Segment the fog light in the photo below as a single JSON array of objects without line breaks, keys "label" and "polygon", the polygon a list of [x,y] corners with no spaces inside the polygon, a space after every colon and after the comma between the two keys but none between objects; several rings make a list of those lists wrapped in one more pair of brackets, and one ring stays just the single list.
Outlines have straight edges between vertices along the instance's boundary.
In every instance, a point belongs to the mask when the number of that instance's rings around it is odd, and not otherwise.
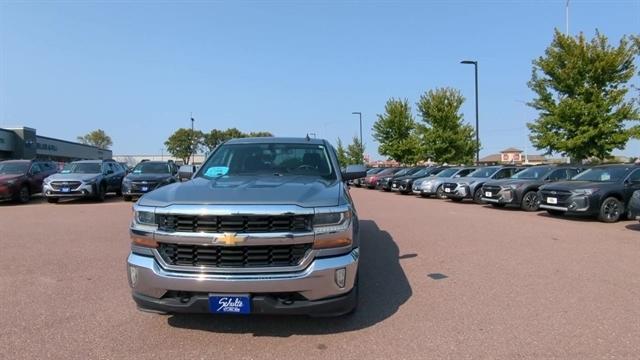
[{"label": "fog light", "polygon": [[131,287],[135,287],[137,283],[138,279],[138,272],[137,268],[133,266],[129,266],[129,273],[130,283]]},{"label": "fog light", "polygon": [[339,268],[341,269],[337,269],[335,273],[335,281],[338,286],[338,287],[343,288],[345,287],[346,279],[346,268]]}]

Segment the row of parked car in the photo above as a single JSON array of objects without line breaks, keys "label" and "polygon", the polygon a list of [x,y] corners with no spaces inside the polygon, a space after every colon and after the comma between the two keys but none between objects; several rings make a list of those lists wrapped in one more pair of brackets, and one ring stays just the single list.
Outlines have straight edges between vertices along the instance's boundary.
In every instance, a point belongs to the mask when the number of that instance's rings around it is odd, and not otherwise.
[{"label": "row of parked car", "polygon": [[68,163],[60,170],[55,162],[34,160],[9,160],[0,162],[0,201],[12,201],[23,203],[30,201],[32,195],[40,193],[51,203],[58,203],[60,199],[79,198],[90,198],[103,202],[107,193],[114,193],[118,196],[122,196],[125,201],[129,201],[155,189],[178,181],[182,181],[189,178],[196,169],[194,165],[185,165],[179,168],[173,161],[143,161],[131,169],[125,165],[112,160],[85,160]]},{"label": "row of parked car", "polygon": [[365,178],[354,180],[351,185],[386,191],[396,191],[402,194],[414,194],[424,197],[433,197],[459,202],[468,200],[481,204],[490,204],[495,207],[518,207],[525,211],[534,211],[545,210],[553,216],[578,215],[595,217],[604,222],[615,222],[626,217],[633,219],[640,219],[640,167],[632,164],[612,164],[586,168],[577,166],[553,165],[542,165],[529,167],[509,166],[459,167],[437,166],[402,168],[375,168],[369,169]]}]

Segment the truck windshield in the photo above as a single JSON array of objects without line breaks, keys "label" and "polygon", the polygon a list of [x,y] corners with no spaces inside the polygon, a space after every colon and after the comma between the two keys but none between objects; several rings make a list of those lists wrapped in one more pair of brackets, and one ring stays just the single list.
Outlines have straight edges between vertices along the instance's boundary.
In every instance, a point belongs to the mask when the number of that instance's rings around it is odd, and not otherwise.
[{"label": "truck windshield", "polygon": [[92,174],[101,172],[101,164],[97,163],[70,163],[60,172],[64,174],[69,173]]},{"label": "truck windshield", "polygon": [[546,175],[553,169],[549,167],[533,167],[524,170],[512,176],[512,179],[518,179],[537,180],[541,179]]},{"label": "truck windshield", "polygon": [[26,173],[29,167],[29,163],[14,163],[8,162],[6,163],[0,163],[0,174],[9,174],[13,175],[18,174],[22,174]]},{"label": "truck windshield", "polygon": [[221,145],[209,159],[203,165],[197,176],[209,179],[224,176],[248,176],[255,175],[278,176],[314,176],[329,179],[337,179],[325,145],[312,144],[282,143],[266,143],[264,144],[229,144]]},{"label": "truck windshield", "polygon": [[139,164],[134,168],[133,173],[136,174],[144,173],[163,174],[168,174],[170,173],[168,164],[164,163],[153,163],[145,162]]}]

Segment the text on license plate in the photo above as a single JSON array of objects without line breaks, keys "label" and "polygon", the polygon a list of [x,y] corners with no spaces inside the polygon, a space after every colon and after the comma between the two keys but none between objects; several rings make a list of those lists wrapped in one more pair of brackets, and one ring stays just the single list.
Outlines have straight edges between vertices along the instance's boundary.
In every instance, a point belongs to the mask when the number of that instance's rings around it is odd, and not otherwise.
[{"label": "text on license plate", "polygon": [[485,196],[488,197],[492,197],[492,192],[485,192]]},{"label": "text on license plate", "polygon": [[444,188],[444,191],[447,193],[451,192],[451,189],[449,188]]},{"label": "text on license plate", "polygon": [[141,191],[145,192],[148,191],[148,187],[141,187]]},{"label": "text on license plate", "polygon": [[397,184],[393,184],[392,187],[395,188],[397,187]]},{"label": "text on license plate", "polygon": [[553,197],[548,197],[547,199],[547,203],[550,204],[557,204],[557,198]]},{"label": "text on license plate", "polygon": [[66,192],[70,192],[70,188],[61,188],[61,192],[68,193]]},{"label": "text on license plate", "polygon": [[211,313],[232,314],[249,314],[251,311],[251,299],[249,295],[219,295],[209,294],[209,309]]}]

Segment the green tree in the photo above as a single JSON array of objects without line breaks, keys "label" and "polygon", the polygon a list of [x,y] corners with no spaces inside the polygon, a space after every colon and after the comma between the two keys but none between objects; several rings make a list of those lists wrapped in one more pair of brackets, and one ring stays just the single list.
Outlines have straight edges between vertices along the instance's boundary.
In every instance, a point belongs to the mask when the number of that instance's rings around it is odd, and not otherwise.
[{"label": "green tree", "polygon": [[336,150],[339,163],[341,167],[343,167],[350,164],[349,161],[346,151],[342,142],[340,138],[338,138],[337,141],[337,148]]},{"label": "green tree", "polygon": [[255,132],[249,132],[247,135],[247,137],[273,137],[273,135],[271,132],[265,131],[259,131]]},{"label": "green tree", "polygon": [[87,134],[83,136],[78,136],[77,139],[80,142],[84,144],[95,146],[99,148],[105,149],[109,149],[113,144],[112,139],[106,133],[106,132],[101,129],[96,130],[92,131]]},{"label": "green tree", "polygon": [[173,156],[181,160],[187,165],[191,156],[197,152],[203,140],[203,134],[201,131],[197,130],[192,131],[191,129],[180,128],[169,137],[165,144],[168,152]]},{"label": "green tree", "polygon": [[438,88],[434,90],[430,90],[421,96],[417,104],[417,108],[423,123],[417,126],[418,132],[421,136],[421,145],[424,157],[442,163],[472,163],[476,152],[475,133],[473,127],[464,123],[460,109],[465,100],[460,91],[450,88]]},{"label": "green tree", "polygon": [[348,164],[363,164],[364,160],[364,147],[357,136],[354,136],[351,144],[347,145],[346,156],[347,156]]},{"label": "green tree", "polygon": [[203,139],[202,144],[209,152],[213,151],[216,147],[225,141],[228,140],[225,135],[224,131],[222,131],[217,129],[213,129],[208,133],[203,134]]},{"label": "green tree", "polygon": [[387,101],[384,114],[377,114],[377,120],[373,126],[373,136],[379,144],[378,152],[382,155],[388,156],[392,159],[405,164],[415,163],[419,157],[420,148],[418,138],[416,132],[416,125],[411,113],[411,109],[406,99],[402,100],[392,98]]},{"label": "green tree", "polygon": [[605,36],[597,32],[594,38],[587,42],[583,33],[576,37],[566,36],[556,30],[552,43],[546,50],[545,55],[533,61],[532,77],[528,84],[537,96],[528,104],[539,112],[538,119],[527,125],[531,131],[530,138],[534,146],[539,149],[545,149],[547,153],[558,152],[568,155],[575,161],[594,157],[602,159],[609,157],[613,149],[623,149],[630,138],[637,138],[640,134],[640,126],[630,126],[629,121],[639,120],[638,98],[626,98],[630,87],[629,82],[636,73],[634,61],[640,50],[640,44],[637,38],[622,37],[617,47],[612,47]]}]

